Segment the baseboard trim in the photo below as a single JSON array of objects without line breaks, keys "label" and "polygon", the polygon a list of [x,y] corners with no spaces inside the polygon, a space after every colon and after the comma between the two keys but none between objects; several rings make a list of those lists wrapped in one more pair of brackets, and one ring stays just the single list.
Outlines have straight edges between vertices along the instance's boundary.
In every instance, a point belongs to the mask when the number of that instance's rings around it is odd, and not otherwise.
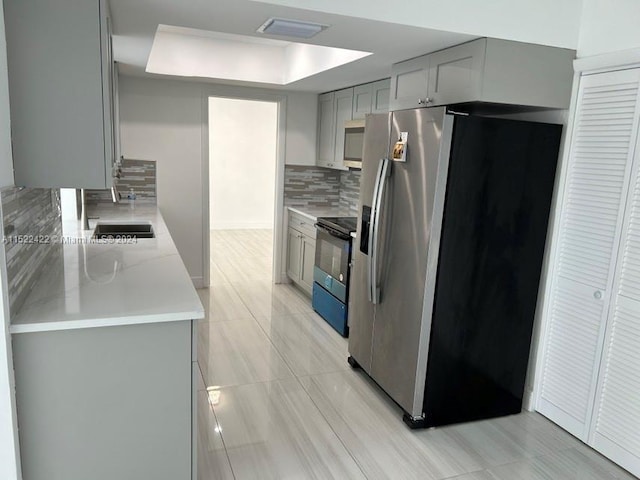
[{"label": "baseboard trim", "polygon": [[204,278],[201,276],[195,276],[197,277],[192,276],[191,279],[192,282],[195,288],[197,289],[206,287],[204,284]]}]

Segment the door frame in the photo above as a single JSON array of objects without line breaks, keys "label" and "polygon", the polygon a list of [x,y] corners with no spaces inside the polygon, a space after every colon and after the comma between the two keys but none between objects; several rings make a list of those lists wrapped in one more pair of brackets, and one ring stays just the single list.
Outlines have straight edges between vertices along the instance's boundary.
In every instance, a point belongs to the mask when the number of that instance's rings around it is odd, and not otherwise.
[{"label": "door frame", "polygon": [[277,107],[275,192],[274,205],[272,278],[272,283],[280,283],[283,276],[282,265],[283,256],[282,247],[284,243],[282,224],[284,220],[284,183],[285,161],[286,127],[287,96],[283,95],[257,92],[248,92],[240,94],[226,94],[216,90],[204,88],[202,99],[202,163],[202,183],[203,240],[203,287],[210,287],[210,209],[209,126],[209,97],[241,100],[270,102],[276,103]]}]

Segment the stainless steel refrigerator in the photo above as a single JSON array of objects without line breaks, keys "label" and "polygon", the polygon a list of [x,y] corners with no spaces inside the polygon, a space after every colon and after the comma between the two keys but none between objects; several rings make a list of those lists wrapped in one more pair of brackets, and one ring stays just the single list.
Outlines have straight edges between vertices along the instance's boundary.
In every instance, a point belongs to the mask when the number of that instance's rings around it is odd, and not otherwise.
[{"label": "stainless steel refrigerator", "polygon": [[366,120],[357,236],[354,242],[349,314],[349,363],[363,369],[405,412],[404,421],[411,427],[435,426],[520,412],[562,126],[449,113],[443,108],[427,108],[367,116]]}]

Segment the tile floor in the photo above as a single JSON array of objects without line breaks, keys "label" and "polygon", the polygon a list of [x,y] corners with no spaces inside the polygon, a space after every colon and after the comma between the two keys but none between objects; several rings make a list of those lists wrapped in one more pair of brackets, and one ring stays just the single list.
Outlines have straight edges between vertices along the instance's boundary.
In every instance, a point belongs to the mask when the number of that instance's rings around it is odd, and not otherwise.
[{"label": "tile floor", "polygon": [[202,376],[199,392],[199,479],[350,479],[563,480],[630,479],[634,478],[538,414],[533,413],[421,431],[411,431],[402,423],[400,410],[363,374],[350,369],[347,363],[347,343],[313,312],[308,298],[292,286],[271,284],[271,232],[263,230],[246,231],[219,231],[212,234],[211,288],[199,291],[208,316],[199,326],[198,358]]}]

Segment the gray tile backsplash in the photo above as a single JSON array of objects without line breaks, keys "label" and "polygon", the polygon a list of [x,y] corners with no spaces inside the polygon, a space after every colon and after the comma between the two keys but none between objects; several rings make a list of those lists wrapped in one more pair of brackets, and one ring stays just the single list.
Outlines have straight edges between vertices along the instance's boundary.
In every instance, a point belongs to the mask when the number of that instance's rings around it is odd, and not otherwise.
[{"label": "gray tile backsplash", "polygon": [[284,187],[285,206],[304,207],[324,207],[335,208],[339,207],[340,199],[340,171],[312,166],[300,166],[286,165]]},{"label": "gray tile backsplash", "polygon": [[285,165],[285,171],[284,202],[286,206],[303,207],[344,208],[356,215],[359,197],[360,171],[341,171],[313,166],[305,166]]},{"label": "gray tile backsplash", "polygon": [[5,238],[4,243],[6,257],[10,310],[11,315],[18,311],[40,275],[54,256],[50,253],[62,247],[58,240],[62,233],[62,228],[59,189],[12,188],[3,189],[0,195],[2,204],[3,221]]},{"label": "gray tile backsplash", "polygon": [[340,192],[339,201],[340,207],[347,210],[355,216],[358,216],[358,206],[360,190],[360,184],[361,172],[352,170],[353,171],[344,171],[340,172]]},{"label": "gray tile backsplash", "polygon": [[[131,188],[136,193],[136,203],[155,204],[157,200],[156,185],[157,174],[155,161],[148,160],[122,159],[121,176],[117,181],[117,187],[124,202]],[[108,203],[112,202],[110,190],[88,190],[85,192],[87,204]]]}]

